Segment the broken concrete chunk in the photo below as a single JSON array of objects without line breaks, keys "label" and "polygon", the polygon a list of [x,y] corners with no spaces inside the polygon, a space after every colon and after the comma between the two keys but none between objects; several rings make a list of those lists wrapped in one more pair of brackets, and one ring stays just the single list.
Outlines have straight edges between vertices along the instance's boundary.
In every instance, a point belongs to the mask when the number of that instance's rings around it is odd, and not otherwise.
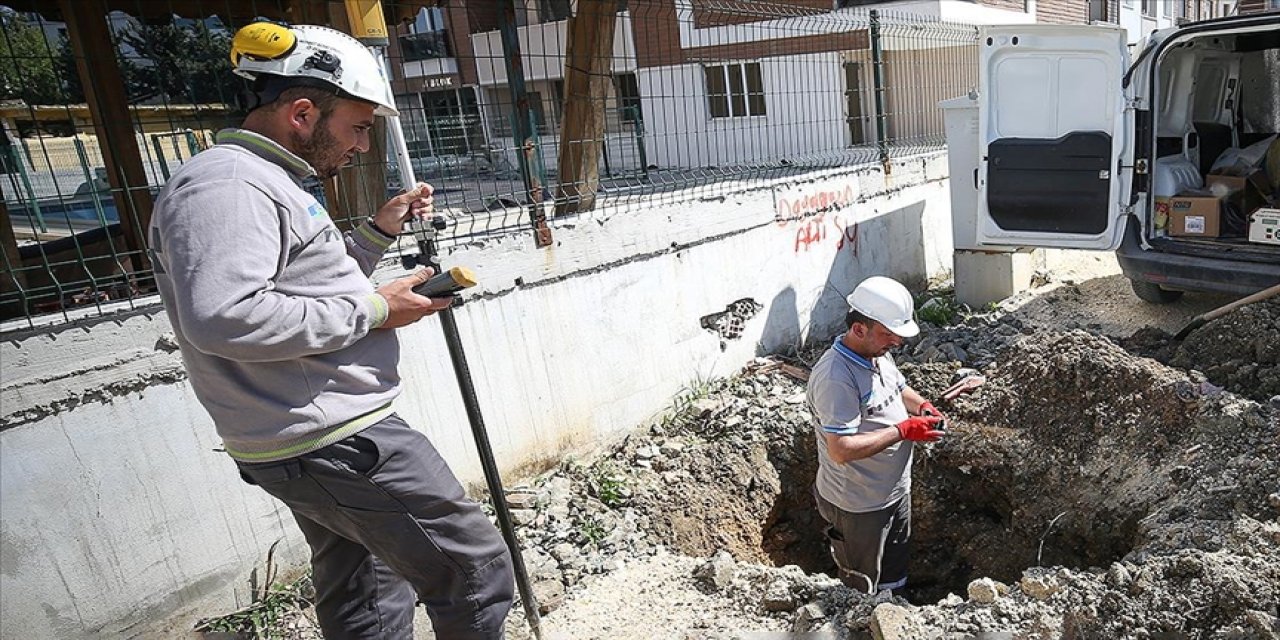
[{"label": "broken concrete chunk", "polygon": [[1271,507],[1276,511],[1280,512],[1280,492],[1276,492],[1278,493],[1273,493],[1268,496],[1268,501]]},{"label": "broken concrete chunk", "polygon": [[1019,585],[1023,592],[1029,596],[1038,600],[1045,600],[1051,597],[1058,592],[1061,588],[1056,579],[1050,576],[1024,576],[1020,581]]},{"label": "broken concrete chunk", "polygon": [[643,460],[647,460],[658,457],[661,453],[660,448],[654,444],[638,448],[636,454],[637,458]]},{"label": "broken concrete chunk", "polygon": [[803,404],[806,400],[806,394],[803,390],[787,397],[784,401],[788,404]]},{"label": "broken concrete chunk", "polygon": [[506,500],[509,508],[514,509],[534,509],[537,504],[537,494],[532,492],[518,491],[506,494]]},{"label": "broken concrete chunk", "polygon": [[1263,611],[1254,610],[1250,610],[1244,616],[1252,631],[1262,638],[1270,637],[1274,638],[1280,629],[1280,620],[1270,614]]},{"label": "broken concrete chunk", "polygon": [[159,337],[154,346],[155,350],[171,353],[178,350],[179,346],[173,333],[166,333]]},{"label": "broken concrete chunk", "polygon": [[537,513],[534,509],[516,508],[509,511],[513,522],[516,526],[523,527],[534,523],[537,518]]},{"label": "broken concrete chunk", "polygon": [[721,550],[713,558],[705,562],[695,570],[694,576],[706,586],[718,590],[723,590],[731,584],[736,574],[737,567],[733,557],[726,551]]},{"label": "broken concrete chunk", "polygon": [[564,603],[565,595],[564,584],[559,580],[538,580],[531,585],[533,595],[537,602],[539,612],[544,615],[559,608]]},{"label": "broken concrete chunk", "polygon": [[1112,564],[1108,570],[1106,578],[1107,583],[1112,586],[1118,588],[1125,588],[1132,580],[1132,575],[1123,564],[1117,562]]},{"label": "broken concrete chunk", "polygon": [[670,457],[677,457],[683,453],[686,445],[680,441],[669,440],[662,444],[659,450],[662,455]]},{"label": "broken concrete chunk", "polygon": [[823,608],[817,603],[809,603],[800,608],[797,612],[792,627],[793,631],[801,632],[810,631],[815,625],[820,623],[826,619],[826,614]]},{"label": "broken concrete chunk", "polygon": [[695,416],[702,417],[708,417],[717,412],[722,408],[722,404],[719,400],[711,398],[702,398],[692,402],[692,412]]},{"label": "broken concrete chunk", "polygon": [[554,477],[545,487],[548,497],[548,503],[554,505],[567,505],[571,498],[572,494],[572,483],[568,477]]},{"label": "broken concrete chunk", "polygon": [[876,606],[872,613],[870,623],[873,636],[876,640],[915,640],[924,636],[924,626],[912,610],[892,603],[883,603]]},{"label": "broken concrete chunk", "polygon": [[569,543],[561,543],[554,546],[551,550],[551,555],[558,560],[562,564],[566,564],[579,558],[580,553],[574,545]]},{"label": "broken concrete chunk", "polygon": [[556,560],[536,547],[522,550],[522,555],[527,572],[533,581],[548,580],[559,581],[561,576]]},{"label": "broken concrete chunk", "polygon": [[793,611],[796,607],[796,603],[792,596],[790,584],[787,580],[780,579],[771,583],[766,590],[762,602],[762,607],[767,611]]},{"label": "broken concrete chunk", "polygon": [[959,362],[965,362],[969,359],[966,351],[958,345],[951,343],[947,343],[937,347],[947,359]]},{"label": "broken concrete chunk", "polygon": [[990,604],[1000,597],[996,581],[985,577],[972,581],[967,588],[968,597],[972,601],[983,604]]}]

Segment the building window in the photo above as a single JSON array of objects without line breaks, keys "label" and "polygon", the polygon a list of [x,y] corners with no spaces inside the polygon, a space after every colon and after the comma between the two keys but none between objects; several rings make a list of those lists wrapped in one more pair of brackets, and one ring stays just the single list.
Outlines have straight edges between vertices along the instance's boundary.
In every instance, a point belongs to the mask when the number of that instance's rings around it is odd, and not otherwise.
[{"label": "building window", "polygon": [[404,62],[414,62],[432,59],[453,57],[446,31],[432,32],[411,34],[400,36],[399,40]]},{"label": "building window", "polygon": [[1109,21],[1109,4],[1110,0],[1089,0],[1089,18],[1090,22],[1105,22]]},{"label": "building window", "polygon": [[539,0],[538,4],[539,18],[541,22],[553,22],[568,19],[572,14],[570,0]]},{"label": "building window", "polygon": [[445,21],[443,11],[438,7],[427,8],[423,7],[418,13],[412,23],[410,23],[412,32],[417,33],[422,33],[436,31],[445,31],[447,27]]},{"label": "building window", "polygon": [[444,14],[439,7],[421,9],[413,22],[409,23],[410,34],[398,37],[405,63],[439,58],[453,57],[444,18]]},{"label": "building window", "polygon": [[716,118],[762,116],[766,113],[760,62],[708,66],[704,67],[711,117]]},{"label": "building window", "polygon": [[636,74],[621,74],[613,76],[613,80],[621,122],[629,124],[636,124],[643,121],[641,109],[641,103]]},{"label": "building window", "polygon": [[1156,0],[1141,0],[1141,13],[1145,16],[1155,17]]}]

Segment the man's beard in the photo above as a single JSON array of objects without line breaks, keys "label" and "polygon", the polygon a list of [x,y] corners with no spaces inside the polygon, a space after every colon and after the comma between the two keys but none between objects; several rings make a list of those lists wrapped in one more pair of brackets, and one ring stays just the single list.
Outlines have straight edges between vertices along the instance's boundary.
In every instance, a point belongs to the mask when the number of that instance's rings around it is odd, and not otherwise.
[{"label": "man's beard", "polygon": [[322,116],[310,137],[305,139],[299,133],[291,133],[291,142],[295,152],[299,157],[308,162],[315,171],[320,179],[328,179],[337,175],[342,167],[346,164],[345,154],[335,137],[328,131],[327,116]]}]

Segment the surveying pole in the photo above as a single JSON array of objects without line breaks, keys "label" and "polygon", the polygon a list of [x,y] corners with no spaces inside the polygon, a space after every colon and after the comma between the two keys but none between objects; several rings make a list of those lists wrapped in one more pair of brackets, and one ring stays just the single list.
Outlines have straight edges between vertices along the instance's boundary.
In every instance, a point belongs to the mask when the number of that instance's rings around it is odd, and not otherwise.
[{"label": "surveying pole", "polygon": [[[517,539],[489,438],[486,430],[452,307],[439,312],[445,340],[473,435],[476,443],[487,485],[501,532],[511,554],[515,579],[526,617],[536,638],[541,639],[540,616]],[[390,88],[390,70],[386,62],[385,51],[390,42],[380,0],[344,0],[352,34],[372,51]],[[442,216],[436,215],[428,224],[415,220],[408,221],[419,244],[419,253],[415,260],[405,260],[406,266],[429,266],[442,274],[437,253],[436,235],[448,225]],[[412,188],[416,183],[400,118],[396,116],[385,119],[402,186],[406,190]]]}]

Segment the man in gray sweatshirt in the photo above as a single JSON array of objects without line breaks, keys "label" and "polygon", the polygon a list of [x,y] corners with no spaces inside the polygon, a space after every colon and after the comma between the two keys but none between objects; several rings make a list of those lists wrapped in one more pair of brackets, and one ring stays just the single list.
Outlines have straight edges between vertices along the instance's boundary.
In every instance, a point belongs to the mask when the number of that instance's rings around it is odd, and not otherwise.
[{"label": "man in gray sweatshirt", "polygon": [[396,115],[394,101],[373,55],[353,38],[328,28],[257,23],[239,31],[232,46],[237,73],[252,79],[256,103],[240,128],[220,131],[213,147],[195,156],[172,176],[157,199],[149,234],[158,287],[177,337],[194,392],[209,413],[242,478],[288,504],[311,549],[317,616],[327,638],[412,638],[414,602],[424,602],[438,638],[498,638],[513,597],[510,555],[495,527],[463,489],[428,439],[394,414],[390,404],[400,391],[398,339],[394,331],[448,306],[450,299],[427,299],[411,291],[431,275],[428,269],[375,289],[368,277],[407,219],[430,212],[431,188],[424,184],[394,198],[350,233],[339,233],[324,207],[302,185],[307,178],[329,178],[370,146],[369,133],[378,115]]}]

